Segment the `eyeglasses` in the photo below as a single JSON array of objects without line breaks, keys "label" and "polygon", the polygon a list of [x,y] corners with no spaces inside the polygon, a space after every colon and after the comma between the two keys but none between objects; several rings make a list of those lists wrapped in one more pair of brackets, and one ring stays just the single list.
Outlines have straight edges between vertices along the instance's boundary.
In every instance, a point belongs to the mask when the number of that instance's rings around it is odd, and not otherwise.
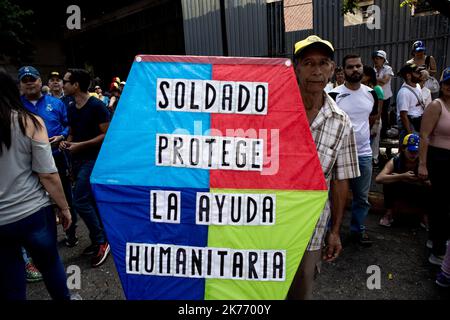
[{"label": "eyeglasses", "polygon": [[65,85],[67,83],[72,83],[70,82],[72,81],[63,79],[62,82],[63,80],[63,85]]}]

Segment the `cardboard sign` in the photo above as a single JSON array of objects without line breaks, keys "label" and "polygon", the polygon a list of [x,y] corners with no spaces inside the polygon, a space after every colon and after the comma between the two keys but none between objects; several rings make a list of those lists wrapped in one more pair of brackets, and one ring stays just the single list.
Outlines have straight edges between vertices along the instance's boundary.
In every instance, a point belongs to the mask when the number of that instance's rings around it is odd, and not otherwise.
[{"label": "cardboard sign", "polygon": [[140,55],[136,57],[91,177],[92,186],[126,297],[130,299],[284,299],[328,196],[323,174],[312,138],[290,59],[160,56]]}]

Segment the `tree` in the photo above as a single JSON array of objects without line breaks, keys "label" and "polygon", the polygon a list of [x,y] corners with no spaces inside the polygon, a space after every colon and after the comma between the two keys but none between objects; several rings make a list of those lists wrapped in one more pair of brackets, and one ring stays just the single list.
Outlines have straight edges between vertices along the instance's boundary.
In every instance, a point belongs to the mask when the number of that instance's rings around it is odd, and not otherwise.
[{"label": "tree", "polygon": [[450,0],[405,0],[399,5],[402,7],[406,5],[407,5],[411,8],[414,6],[416,6],[421,3],[426,3],[430,5],[433,9],[448,17],[450,17]]},{"label": "tree", "polygon": [[0,0],[0,58],[10,58],[12,62],[19,62],[29,57],[31,53],[30,31],[31,17],[33,15],[33,11],[29,10],[24,10],[17,5],[13,4],[8,0]]}]

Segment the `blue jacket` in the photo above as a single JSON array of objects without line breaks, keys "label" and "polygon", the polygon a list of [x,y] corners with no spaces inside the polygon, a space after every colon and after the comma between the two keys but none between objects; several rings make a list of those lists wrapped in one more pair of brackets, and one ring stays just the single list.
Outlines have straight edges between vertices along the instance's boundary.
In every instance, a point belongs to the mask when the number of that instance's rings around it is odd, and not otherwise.
[{"label": "blue jacket", "polygon": [[43,95],[37,102],[35,106],[28,100],[23,96],[21,96],[22,102],[27,109],[32,112],[40,116],[44,121],[48,134],[49,138],[56,136],[62,135],[66,138],[68,137],[69,131],[67,115],[67,111],[66,107],[62,101],[49,95]]}]

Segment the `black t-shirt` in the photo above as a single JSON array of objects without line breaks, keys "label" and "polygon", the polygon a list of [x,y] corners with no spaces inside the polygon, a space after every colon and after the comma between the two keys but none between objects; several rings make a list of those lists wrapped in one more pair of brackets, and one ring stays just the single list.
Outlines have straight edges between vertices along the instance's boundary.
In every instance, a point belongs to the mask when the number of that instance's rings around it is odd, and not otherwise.
[{"label": "black t-shirt", "polygon": [[[69,103],[68,112],[68,117],[69,125],[71,128],[71,133],[73,138],[72,142],[81,142],[90,140],[96,137],[102,133],[99,127],[100,124],[110,122],[110,114],[103,102],[95,97],[90,97],[84,106],[80,109],[76,108],[76,103]],[[79,153],[73,154],[73,160],[96,160],[101,146],[100,144],[99,146],[89,149],[84,150]]]}]

